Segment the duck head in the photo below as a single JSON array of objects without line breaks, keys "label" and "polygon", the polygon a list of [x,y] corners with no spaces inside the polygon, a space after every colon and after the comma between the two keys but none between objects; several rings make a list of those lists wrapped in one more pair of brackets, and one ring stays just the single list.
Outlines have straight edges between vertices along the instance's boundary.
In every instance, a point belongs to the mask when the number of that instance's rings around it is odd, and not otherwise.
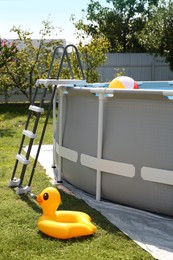
[{"label": "duck head", "polygon": [[60,194],[58,190],[57,189],[52,187],[49,187],[45,189],[36,197],[36,199],[38,203],[41,207],[44,215],[50,215],[55,214],[56,211],[60,204],[61,200]]}]

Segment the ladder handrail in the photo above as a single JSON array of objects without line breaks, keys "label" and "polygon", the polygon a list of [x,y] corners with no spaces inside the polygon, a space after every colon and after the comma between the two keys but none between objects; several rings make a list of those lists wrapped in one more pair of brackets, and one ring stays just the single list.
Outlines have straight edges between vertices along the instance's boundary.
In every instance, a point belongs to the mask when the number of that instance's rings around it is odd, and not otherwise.
[{"label": "ladder handrail", "polygon": [[78,50],[76,46],[72,44],[69,44],[64,47],[65,46],[57,46],[54,51],[53,54],[52,59],[48,73],[48,78],[50,78],[53,67],[53,66],[57,52],[59,49],[63,49],[63,53],[61,59],[58,71],[57,78],[58,80],[60,77],[60,76],[62,69],[65,57],[67,58],[67,62],[69,67],[72,79],[74,79],[74,76],[70,60],[69,56],[68,51],[69,48],[73,48],[75,51],[76,56],[78,63],[81,74],[83,80],[85,80],[85,78],[81,62],[80,56]]},{"label": "ladder handrail", "polygon": [[54,51],[52,57],[52,58],[49,69],[48,74],[48,78],[50,78],[53,67],[54,62],[56,55],[56,54],[59,49],[63,49],[64,52],[64,46],[60,46],[62,45],[58,46],[54,49]]},{"label": "ladder handrail", "polygon": [[[29,193],[31,190],[31,184],[34,174],[38,159],[38,158],[43,140],[46,129],[52,106],[53,101],[56,94],[57,85],[53,85],[53,88],[50,102],[49,103],[48,110],[46,114],[46,119],[45,119],[43,128],[41,134],[37,151],[34,161],[28,184],[29,185],[23,188],[22,185],[29,159],[30,154],[33,143],[36,136],[35,134],[36,132],[40,117],[40,113],[44,111],[43,107],[47,91],[47,87],[45,85],[45,89],[41,99],[39,109],[38,108],[38,107],[34,105],[35,102],[38,89],[38,85],[36,88],[35,93],[33,97],[32,104],[29,108],[28,118],[26,122],[25,129],[26,130],[28,130],[29,122],[31,117],[31,113],[33,110],[36,114],[36,117],[32,132],[30,130],[30,132],[34,134],[28,136],[30,139],[27,152],[26,153],[26,159],[23,155],[22,160],[21,158],[22,154],[20,154],[24,143],[26,132],[23,132],[23,135],[21,143],[19,149],[19,151],[16,157],[16,162],[13,171],[10,183],[9,184],[10,187],[18,187],[16,192],[19,194],[25,193]],[[72,69],[71,63],[68,51],[67,51],[70,47],[74,49],[78,63],[81,74],[83,80],[85,80],[85,76],[84,75],[80,58],[78,50],[76,46],[72,44],[70,44],[66,46],[57,46],[54,51],[52,59],[48,73],[48,78],[50,79],[51,74],[53,66],[57,51],[62,47],[63,51],[57,76],[57,80],[59,79],[62,69],[65,57],[66,57],[67,61],[70,71],[72,79],[74,79],[74,75]],[[22,170],[21,172],[20,179],[16,179],[15,176],[19,159],[23,164]]]}]

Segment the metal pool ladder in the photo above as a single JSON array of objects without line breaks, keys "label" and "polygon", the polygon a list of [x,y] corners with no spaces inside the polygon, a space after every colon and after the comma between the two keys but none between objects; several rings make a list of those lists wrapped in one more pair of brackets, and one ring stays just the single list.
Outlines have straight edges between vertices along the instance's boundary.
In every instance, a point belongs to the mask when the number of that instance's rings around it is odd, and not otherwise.
[{"label": "metal pool ladder", "polygon": [[[43,140],[46,130],[47,125],[56,91],[59,84],[67,84],[75,82],[73,72],[69,55],[68,50],[70,47],[74,51],[78,64],[80,73],[83,81],[85,81],[85,79],[78,51],[75,45],[70,44],[65,47],[61,46],[56,47],[53,53],[52,59],[48,73],[48,79],[42,80],[37,80],[36,85],[35,92],[33,98],[32,103],[29,107],[28,117],[27,118],[24,129],[22,133],[22,137],[18,152],[16,156],[16,159],[11,178],[9,182],[9,187],[13,188],[17,187],[16,192],[18,194],[31,193],[31,185],[32,181],[35,171],[40,151]],[[31,172],[27,186],[23,186],[23,182],[25,175],[27,167],[30,163],[30,155],[32,147],[34,143],[35,138],[37,137],[37,133],[36,133],[40,118],[42,113],[44,113],[45,103],[47,96],[48,88],[51,84],[53,88],[49,102],[48,109],[46,115],[43,128],[41,133],[37,150],[35,158],[34,158]],[[62,49],[62,55],[56,79],[51,79],[51,75],[53,68],[54,64],[60,49]],[[71,80],[59,80],[62,69],[65,65],[68,66],[71,76]],[[44,85],[44,90],[40,100],[39,106],[35,105],[36,100],[38,92],[40,85]],[[27,151],[25,156],[21,153],[24,145],[25,137],[29,138]],[[30,120],[33,114],[35,114],[35,120],[33,125],[32,130],[29,130]],[[16,173],[18,169],[19,162],[22,164],[20,176],[19,178],[16,178]],[[66,59],[67,65],[65,63],[65,57]]]}]

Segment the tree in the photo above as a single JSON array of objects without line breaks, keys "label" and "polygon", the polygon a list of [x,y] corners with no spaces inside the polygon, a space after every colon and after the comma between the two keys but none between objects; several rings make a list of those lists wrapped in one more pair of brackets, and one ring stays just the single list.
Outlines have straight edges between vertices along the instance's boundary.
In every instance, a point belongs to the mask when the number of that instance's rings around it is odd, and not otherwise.
[{"label": "tree", "polygon": [[107,0],[106,2],[112,6],[110,8],[106,7],[102,7],[98,1],[91,0],[87,7],[86,23],[82,18],[77,22],[75,22],[75,17],[73,17],[73,21],[77,30],[85,33],[84,34],[93,38],[98,38],[102,36],[106,37],[110,44],[109,51],[112,52],[140,52],[145,50],[138,40],[137,35],[143,28],[145,24],[147,17],[149,17],[150,13],[151,6],[157,6],[159,0],[140,0],[142,1],[134,0]]},{"label": "tree", "polygon": [[13,62],[15,61],[15,57],[18,50],[17,49],[16,45],[12,42],[11,42],[4,40],[0,39],[0,68],[4,67],[7,62]]},{"label": "tree", "polygon": [[[2,41],[4,43],[3,47],[1,42],[1,46],[0,73],[0,86],[1,90],[8,90],[12,88],[16,88],[20,90],[28,99],[31,103],[32,97],[32,90],[38,78],[46,78],[50,64],[52,54],[52,50],[58,45],[62,45],[61,41],[55,40],[46,41],[46,38],[51,35],[52,31],[55,30],[50,21],[46,20],[47,21],[43,21],[43,28],[40,32],[40,40],[38,40],[38,47],[35,47],[31,38],[31,33],[23,30],[19,27],[13,27],[12,31],[16,33],[19,39],[13,41],[10,45],[6,44],[6,41]],[[14,54],[13,52],[13,48],[17,50]],[[24,45],[19,49],[18,45]]]},{"label": "tree", "polygon": [[[94,39],[89,42],[84,44],[81,40],[77,46],[76,46],[78,50],[81,63],[85,78],[88,83],[99,82],[100,80],[100,76],[97,69],[100,65],[104,63],[107,57],[107,55],[109,44],[107,40],[103,37],[101,39],[101,37],[98,39]],[[68,59],[69,59],[73,75],[75,79],[81,79],[82,77],[78,59],[77,58],[76,51],[72,47],[72,51],[68,52]],[[71,78],[71,71],[68,65],[66,58],[65,57],[64,63],[61,72],[60,77],[61,78],[67,79]],[[57,74],[57,70],[54,70],[54,74],[50,74],[55,78]]]},{"label": "tree", "polygon": [[93,39],[90,43],[86,44],[82,44],[82,42],[79,43],[79,51],[81,54],[81,60],[83,61],[84,65],[84,71],[86,78],[87,82],[99,82],[100,78],[97,69],[100,65],[104,63],[107,57],[108,47],[109,49],[109,43],[105,37],[101,37],[98,39]]},{"label": "tree", "polygon": [[160,3],[159,7],[157,9],[153,8],[151,11],[151,15],[143,30],[141,32],[138,37],[141,44],[145,47],[148,52],[165,57],[166,61],[170,64],[170,68],[173,72],[173,15],[172,17],[173,11],[173,5],[172,1],[166,2],[165,1]]},{"label": "tree", "polygon": [[[9,44],[1,45],[3,49],[3,53],[6,53],[6,57],[1,55],[0,58],[0,90],[6,92],[11,89],[17,89],[21,91],[27,98],[31,103],[32,99],[32,91],[38,78],[47,78],[50,65],[52,57],[52,53],[56,46],[62,46],[62,42],[53,40],[46,41],[46,37],[51,35],[51,31],[55,29],[49,21],[43,21],[43,28],[40,32],[41,38],[38,42],[38,47],[35,47],[31,38],[31,33],[23,30],[19,27],[13,27],[12,31],[16,32],[18,39]],[[80,42],[78,47],[81,58],[84,65],[84,73],[86,77],[87,82],[95,82],[99,81],[99,76],[97,71],[97,67],[105,62],[106,56],[107,51],[108,53],[108,41],[103,37],[98,40],[94,39],[89,43],[84,45]],[[73,52],[69,54],[74,72],[75,78],[80,78],[79,68],[77,67],[76,57]],[[61,54],[56,57],[51,76],[52,78],[56,78],[59,67],[60,61],[62,56]],[[61,78],[71,78],[71,76],[68,69],[63,67],[61,75]],[[23,47],[17,47],[22,45]]]}]

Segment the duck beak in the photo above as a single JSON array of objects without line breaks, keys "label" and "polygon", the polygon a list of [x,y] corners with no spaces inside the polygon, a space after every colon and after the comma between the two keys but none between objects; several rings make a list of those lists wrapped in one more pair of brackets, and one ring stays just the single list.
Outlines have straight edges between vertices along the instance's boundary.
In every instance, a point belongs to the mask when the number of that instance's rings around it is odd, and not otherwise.
[{"label": "duck beak", "polygon": [[37,201],[39,205],[41,205],[43,201],[40,195],[39,194],[36,198],[36,202]]}]

